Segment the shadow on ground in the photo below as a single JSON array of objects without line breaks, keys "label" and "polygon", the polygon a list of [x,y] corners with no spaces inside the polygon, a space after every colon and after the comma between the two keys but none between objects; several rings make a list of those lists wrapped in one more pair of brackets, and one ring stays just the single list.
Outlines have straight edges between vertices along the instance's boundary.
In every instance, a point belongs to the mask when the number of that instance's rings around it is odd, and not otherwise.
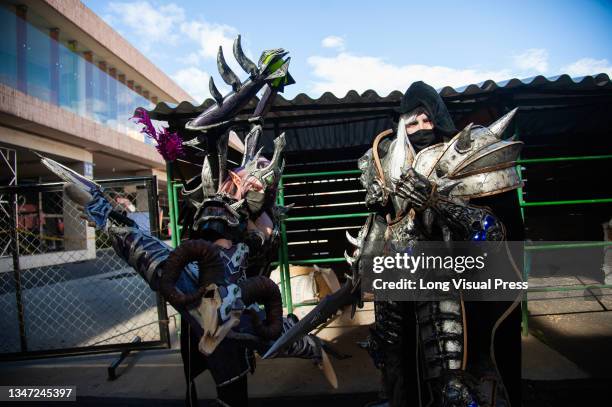
[{"label": "shadow on ground", "polygon": [[579,380],[539,381],[533,381],[527,380],[523,381],[522,395],[523,397],[523,407],[560,407],[593,406],[610,406],[610,400],[609,391],[612,385],[612,379],[581,379]]}]

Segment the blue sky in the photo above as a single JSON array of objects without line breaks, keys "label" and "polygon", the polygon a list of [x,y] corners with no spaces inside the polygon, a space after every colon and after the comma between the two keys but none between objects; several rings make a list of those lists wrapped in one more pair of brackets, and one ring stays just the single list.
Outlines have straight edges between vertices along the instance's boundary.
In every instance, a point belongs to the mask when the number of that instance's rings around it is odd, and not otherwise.
[{"label": "blue sky", "polygon": [[227,91],[216,70],[216,49],[223,44],[227,61],[243,79],[247,77],[232,60],[231,44],[237,33],[242,34],[244,49],[256,61],[263,49],[282,47],[291,52],[292,59],[290,71],[298,83],[285,89],[285,97],[292,97],[301,92],[316,98],[326,90],[342,97],[350,88],[361,92],[372,88],[383,96],[396,89],[404,91],[413,81],[423,80],[438,88],[448,85],[459,86],[481,82],[487,79],[502,80],[514,77],[524,78],[540,74],[550,76],[566,73],[579,76],[604,72],[612,77],[612,2],[588,0],[576,1],[383,1],[248,1],[164,1],[156,0],[116,1],[84,0],[87,5],[200,102],[208,96],[208,79],[211,74],[220,89]]}]

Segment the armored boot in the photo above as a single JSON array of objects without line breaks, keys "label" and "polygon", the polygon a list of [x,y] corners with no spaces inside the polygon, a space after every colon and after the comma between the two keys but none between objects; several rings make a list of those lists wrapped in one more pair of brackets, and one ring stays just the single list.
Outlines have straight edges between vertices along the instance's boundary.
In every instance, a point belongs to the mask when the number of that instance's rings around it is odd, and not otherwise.
[{"label": "armored boot", "polygon": [[475,397],[474,392],[468,384],[468,379],[464,371],[465,365],[465,316],[459,299],[450,298],[438,301],[422,302],[416,302],[416,313],[419,332],[419,344],[424,376],[431,388],[435,406],[446,407],[476,407],[480,405]]}]

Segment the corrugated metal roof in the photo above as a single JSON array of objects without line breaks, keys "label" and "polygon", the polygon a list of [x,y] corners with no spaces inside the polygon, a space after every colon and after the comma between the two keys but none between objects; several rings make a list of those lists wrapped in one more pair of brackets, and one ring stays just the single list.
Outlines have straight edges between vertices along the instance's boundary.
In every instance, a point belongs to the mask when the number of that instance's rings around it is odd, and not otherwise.
[{"label": "corrugated metal roof", "polygon": [[548,78],[540,75],[524,79],[519,79],[515,78],[498,82],[492,80],[488,80],[477,84],[472,84],[455,89],[447,86],[440,90],[441,96],[445,97],[468,96],[485,93],[493,92],[499,89],[518,89],[520,88],[550,90],[579,90],[584,91],[589,90],[612,89],[612,83],[607,74],[603,73],[592,76],[572,77],[566,74],[549,77]]},{"label": "corrugated metal roof", "polygon": [[[521,91],[551,93],[605,91],[612,91],[612,82],[606,73],[573,78],[566,74],[551,77],[537,76],[525,79],[515,78],[497,82],[490,80],[457,88],[447,86],[438,91],[445,100],[465,100],[500,92],[504,93]],[[276,98],[270,111],[269,118],[290,116],[298,110],[307,110],[313,113],[317,110],[323,110],[327,113],[336,109],[344,111],[351,110],[358,110],[363,108],[384,110],[396,106],[399,102],[403,93],[396,90],[385,96],[380,96],[373,90],[368,90],[360,94],[356,90],[351,90],[343,97],[339,97],[330,92],[325,92],[319,98],[314,99],[303,93],[298,94],[292,99],[285,99],[281,94]],[[152,117],[159,120],[165,120],[169,117],[180,118],[192,117],[200,113],[214,103],[213,99],[207,99],[197,107],[188,102],[182,102],[177,106],[172,106],[165,103],[160,103],[150,112]],[[259,100],[255,98],[244,108],[244,113],[252,111]]]}]

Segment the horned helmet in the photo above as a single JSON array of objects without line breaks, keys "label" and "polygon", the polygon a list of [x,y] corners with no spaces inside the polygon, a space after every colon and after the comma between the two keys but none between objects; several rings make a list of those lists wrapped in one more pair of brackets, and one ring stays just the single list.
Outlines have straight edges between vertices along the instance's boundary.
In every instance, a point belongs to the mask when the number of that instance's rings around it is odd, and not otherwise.
[{"label": "horned helmet", "polygon": [[219,139],[217,145],[219,168],[219,181],[215,183],[208,155],[204,160],[200,177],[201,182],[197,187],[190,190],[183,189],[183,195],[189,197],[196,209],[192,228],[194,232],[215,232],[221,236],[232,239],[238,236],[246,227],[246,222],[250,219],[255,220],[267,209],[274,205],[279,182],[282,174],[284,163],[281,157],[286,143],[284,133],[274,140],[274,150],[272,158],[269,160],[262,156],[262,148],[256,150],[263,128],[258,124],[253,126],[251,130],[246,136],[244,153],[240,166],[227,171],[227,149],[229,133]]}]

